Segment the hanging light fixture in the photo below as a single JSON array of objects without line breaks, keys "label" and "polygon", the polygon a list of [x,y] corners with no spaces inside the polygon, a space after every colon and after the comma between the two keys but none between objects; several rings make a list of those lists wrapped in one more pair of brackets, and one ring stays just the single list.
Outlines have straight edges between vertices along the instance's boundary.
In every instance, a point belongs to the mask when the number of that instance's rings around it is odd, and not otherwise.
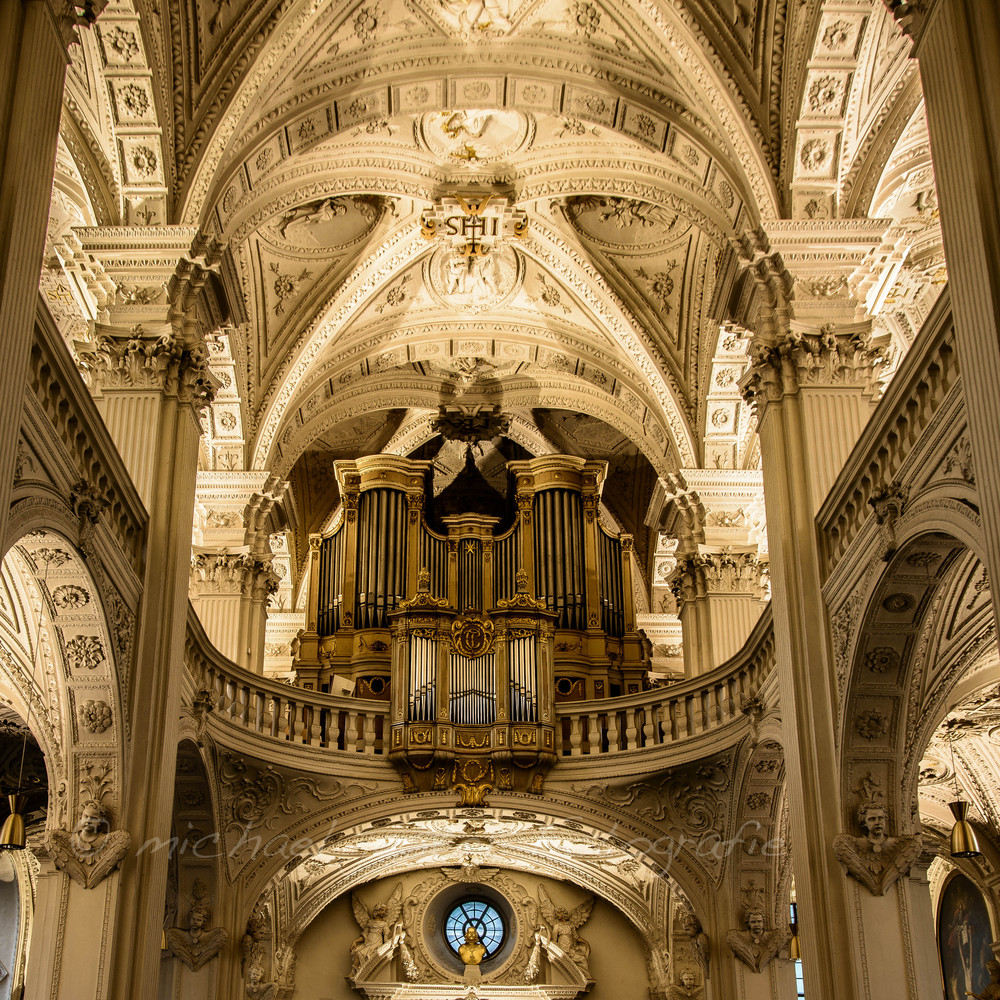
[{"label": "hanging light fixture", "polygon": [[[31,705],[31,694],[34,690],[34,684],[38,653],[41,645],[43,598],[40,591],[40,601],[35,644],[32,660],[32,670],[27,700],[27,707],[17,788],[16,792],[7,796],[10,813],[0,828],[0,851],[24,850],[26,846],[26,826],[24,812],[26,805],[26,797],[22,792],[24,766],[30,725]],[[47,582],[48,564],[47,561],[43,582]]]},{"label": "hanging light fixture", "polygon": [[950,836],[950,855],[954,858],[976,858],[982,856],[975,831],[968,819],[968,814],[970,803],[962,800],[956,771],[953,743],[952,737],[949,742],[955,787],[955,800],[948,804],[955,820]]},{"label": "hanging light fixture", "polygon": [[19,793],[7,795],[10,812],[0,829],[0,851],[17,850],[23,850],[26,846],[26,830],[23,812],[25,807],[25,797]]},{"label": "hanging light fixture", "polygon": [[788,948],[788,955],[789,959],[795,961],[801,958],[798,933],[797,903],[793,901],[790,904],[790,919],[789,928],[791,935]]}]

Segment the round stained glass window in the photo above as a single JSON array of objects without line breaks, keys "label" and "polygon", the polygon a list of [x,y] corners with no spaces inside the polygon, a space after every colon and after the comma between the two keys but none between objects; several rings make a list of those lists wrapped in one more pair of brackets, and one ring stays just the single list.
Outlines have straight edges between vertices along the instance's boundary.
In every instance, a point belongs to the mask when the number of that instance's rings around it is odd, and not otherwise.
[{"label": "round stained glass window", "polygon": [[451,908],[445,920],[444,930],[446,940],[453,953],[458,954],[460,946],[464,944],[467,930],[470,926],[476,930],[480,943],[486,948],[484,960],[488,960],[496,955],[502,946],[506,931],[504,921],[496,907],[483,899],[471,898],[459,901]]}]

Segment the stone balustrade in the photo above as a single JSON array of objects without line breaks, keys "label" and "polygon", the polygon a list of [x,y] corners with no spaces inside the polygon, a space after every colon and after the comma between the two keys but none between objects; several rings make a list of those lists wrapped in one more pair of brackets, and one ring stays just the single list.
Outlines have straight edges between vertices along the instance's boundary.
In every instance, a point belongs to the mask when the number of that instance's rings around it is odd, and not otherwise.
[{"label": "stone balustrade", "polygon": [[[741,721],[773,668],[773,636],[770,611],[766,609],[741,652],[715,670],[680,683],[620,697],[558,705],[556,710],[557,752],[561,759],[678,748],[687,741],[712,734]],[[389,721],[389,703],[313,692],[262,677],[239,668],[213,649],[193,611],[189,617],[185,660],[193,703],[211,704],[210,716],[217,735],[234,737],[246,749],[259,739],[263,756],[274,752],[274,741],[374,758],[385,755]]]},{"label": "stone balustrade", "polygon": [[738,653],[714,670],[682,682],[625,696],[584,702],[569,702],[557,706],[557,735],[561,757],[571,758],[645,751],[677,745],[694,738],[707,736],[745,718],[774,664],[773,631],[769,607],[761,616],[744,646]]}]

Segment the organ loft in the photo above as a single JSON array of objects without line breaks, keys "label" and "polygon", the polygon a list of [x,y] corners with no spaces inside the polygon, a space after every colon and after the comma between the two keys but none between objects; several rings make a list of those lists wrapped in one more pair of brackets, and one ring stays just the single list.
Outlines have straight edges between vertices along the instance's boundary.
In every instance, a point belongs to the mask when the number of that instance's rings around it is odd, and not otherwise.
[{"label": "organ loft", "polygon": [[636,629],[631,564],[632,537],[603,527],[599,513],[607,464],[561,455],[506,462],[508,496],[501,495],[478,471],[470,444],[463,469],[446,488],[433,495],[431,462],[372,455],[334,465],[342,505],[328,533],[310,536],[310,587],[306,629],[299,637],[294,665],[298,682],[307,689],[330,691],[332,686],[391,703],[391,760],[403,767],[404,787],[411,792],[432,779],[434,788],[456,783],[458,776],[479,775],[472,783],[462,780],[463,800],[478,805],[486,786],[541,792],[543,774],[555,759],[555,703],[636,693],[647,685],[650,642]]}]

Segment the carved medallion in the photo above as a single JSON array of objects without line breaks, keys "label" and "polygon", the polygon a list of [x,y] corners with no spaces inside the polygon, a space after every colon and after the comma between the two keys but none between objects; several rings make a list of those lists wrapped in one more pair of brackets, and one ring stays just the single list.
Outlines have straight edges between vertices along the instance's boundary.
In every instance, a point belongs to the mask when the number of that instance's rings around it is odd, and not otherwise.
[{"label": "carved medallion", "polygon": [[495,639],[495,632],[493,623],[485,619],[471,618],[462,618],[455,621],[452,626],[451,638],[453,649],[461,655],[471,658],[477,658],[492,650]]}]

